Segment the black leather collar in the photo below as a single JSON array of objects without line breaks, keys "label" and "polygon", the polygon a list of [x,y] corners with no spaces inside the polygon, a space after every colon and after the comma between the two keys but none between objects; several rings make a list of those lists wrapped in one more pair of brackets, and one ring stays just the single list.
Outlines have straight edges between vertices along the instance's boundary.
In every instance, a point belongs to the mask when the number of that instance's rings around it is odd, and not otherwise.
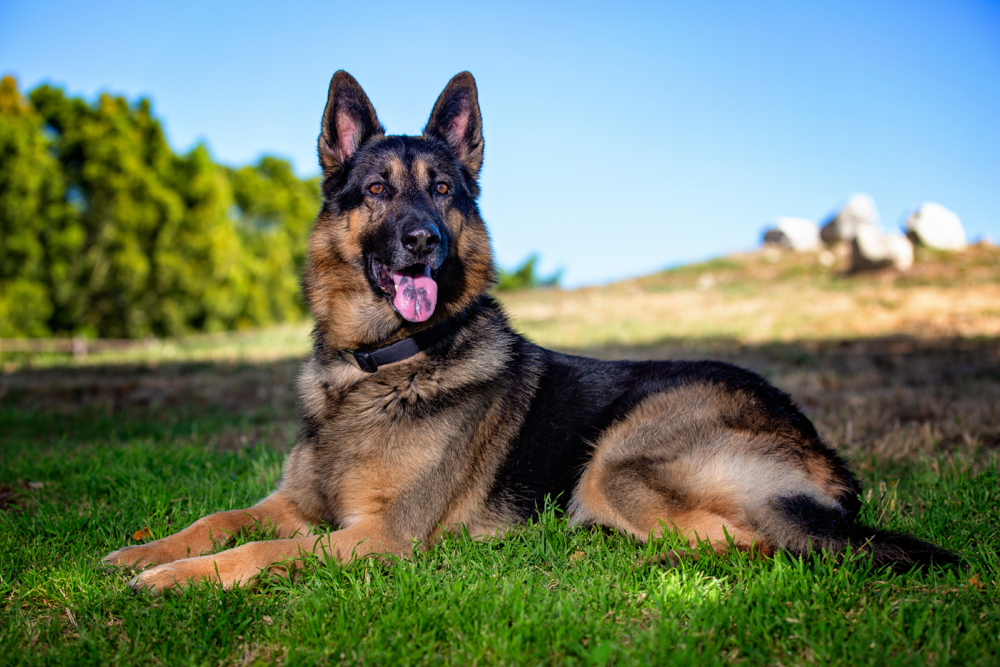
[{"label": "black leather collar", "polygon": [[423,330],[412,336],[403,339],[387,346],[367,351],[341,350],[339,354],[341,358],[363,371],[369,373],[375,373],[380,366],[408,359],[434,344],[452,328],[452,320],[448,319],[428,329]]}]

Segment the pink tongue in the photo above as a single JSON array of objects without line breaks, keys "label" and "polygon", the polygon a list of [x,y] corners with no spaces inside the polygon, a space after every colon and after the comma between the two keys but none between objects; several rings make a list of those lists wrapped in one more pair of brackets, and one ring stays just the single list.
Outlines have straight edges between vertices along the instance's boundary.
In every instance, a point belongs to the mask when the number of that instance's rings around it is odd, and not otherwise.
[{"label": "pink tongue", "polygon": [[414,275],[414,271],[408,269],[406,273],[393,270],[391,275],[396,288],[396,292],[393,303],[397,311],[407,320],[413,322],[423,322],[432,316],[435,307],[437,298],[437,285],[430,275],[430,268],[424,264],[423,272]]}]

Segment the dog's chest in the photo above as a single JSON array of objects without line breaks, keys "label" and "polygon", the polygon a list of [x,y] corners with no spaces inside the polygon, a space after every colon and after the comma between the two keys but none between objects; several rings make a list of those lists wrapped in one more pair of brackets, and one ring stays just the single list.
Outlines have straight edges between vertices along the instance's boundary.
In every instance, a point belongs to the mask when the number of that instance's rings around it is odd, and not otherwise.
[{"label": "dog's chest", "polygon": [[454,387],[435,369],[424,369],[416,365],[408,371],[381,372],[362,378],[361,381],[339,386],[335,383],[327,383],[324,387],[324,397],[323,416],[326,421],[341,423],[349,430],[388,433],[399,429],[408,430],[420,427],[421,422],[429,420],[440,420],[453,402]]},{"label": "dog's chest", "polygon": [[416,369],[407,372],[385,373],[363,376],[355,369],[321,369],[307,365],[300,382],[300,391],[313,449],[329,483],[337,496],[352,495],[359,486],[373,487],[398,486],[415,477],[430,475],[449,451],[453,452],[472,436],[479,409],[472,409],[482,402],[474,393],[464,392],[459,400],[455,390],[435,372]]},{"label": "dog's chest", "polygon": [[286,466],[286,486],[302,489],[304,496],[329,523],[346,527],[359,517],[386,512],[409,514],[425,502],[432,489],[434,497],[445,498],[467,483],[468,466],[494,468],[503,448],[497,446],[497,433],[508,420],[497,406],[504,404],[502,379],[482,376],[487,363],[450,357],[447,364],[432,360],[386,368],[369,375],[347,364],[326,365],[313,359],[305,364],[299,382],[304,421],[303,433]]}]

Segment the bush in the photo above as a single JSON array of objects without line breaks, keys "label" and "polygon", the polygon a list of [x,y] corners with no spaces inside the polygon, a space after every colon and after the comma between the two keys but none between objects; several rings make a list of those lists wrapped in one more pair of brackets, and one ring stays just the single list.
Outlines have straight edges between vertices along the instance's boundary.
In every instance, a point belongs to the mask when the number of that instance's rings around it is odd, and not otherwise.
[{"label": "bush", "polygon": [[499,279],[496,287],[497,291],[509,291],[548,287],[558,287],[561,279],[561,270],[547,277],[542,277],[536,274],[536,266],[539,259],[537,255],[530,255],[521,266],[510,272],[503,269],[498,270]]}]

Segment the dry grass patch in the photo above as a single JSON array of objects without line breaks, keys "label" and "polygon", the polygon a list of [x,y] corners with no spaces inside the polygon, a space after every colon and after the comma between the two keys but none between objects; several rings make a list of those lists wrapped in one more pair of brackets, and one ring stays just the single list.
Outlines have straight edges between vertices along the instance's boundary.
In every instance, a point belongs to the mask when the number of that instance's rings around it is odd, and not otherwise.
[{"label": "dry grass patch", "polygon": [[915,269],[905,275],[892,271],[852,276],[846,272],[846,256],[837,257],[833,266],[825,266],[818,254],[800,254],[768,249],[705,262],[605,286],[568,291],[544,290],[513,293],[502,297],[518,328],[539,344],[560,348],[577,348],[604,345],[648,345],[664,339],[730,338],[747,343],[782,341],[880,337],[900,334],[920,338],[1000,336],[1000,247],[981,245],[950,255],[920,251]]}]

